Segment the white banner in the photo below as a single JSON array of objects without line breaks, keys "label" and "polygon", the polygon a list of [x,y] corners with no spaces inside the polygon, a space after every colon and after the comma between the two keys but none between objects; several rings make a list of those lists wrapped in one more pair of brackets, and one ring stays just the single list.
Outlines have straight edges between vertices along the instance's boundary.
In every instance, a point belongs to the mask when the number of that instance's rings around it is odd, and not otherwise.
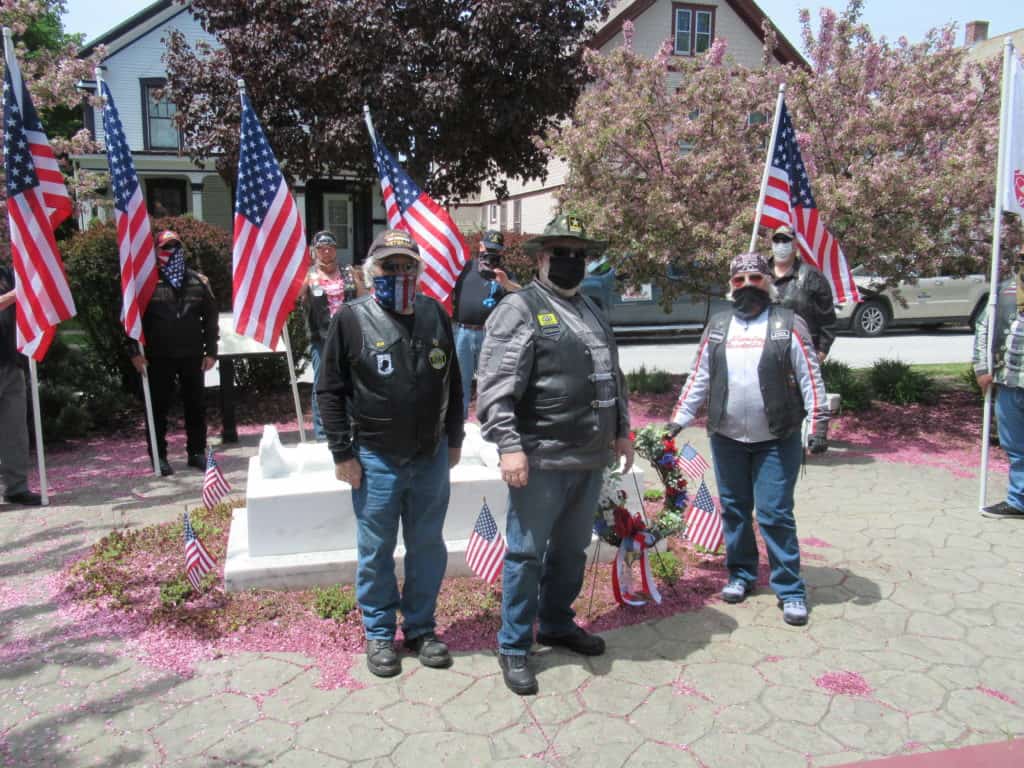
[{"label": "white banner", "polygon": [[1006,139],[1004,175],[1004,195],[1003,210],[1024,217],[1024,68],[1015,52],[1010,58],[1011,62],[1010,83],[1006,101]]}]

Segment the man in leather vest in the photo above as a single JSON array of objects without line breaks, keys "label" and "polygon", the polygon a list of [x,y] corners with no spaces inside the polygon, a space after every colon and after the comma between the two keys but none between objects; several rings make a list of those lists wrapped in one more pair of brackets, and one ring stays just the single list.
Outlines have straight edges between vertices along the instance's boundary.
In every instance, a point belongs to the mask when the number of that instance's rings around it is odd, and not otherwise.
[{"label": "man in leather vest", "polygon": [[[1006,500],[982,508],[982,515],[991,518],[1024,519],[1024,280],[1024,250],[1019,257],[1015,278],[1003,282],[1000,286],[993,321],[986,306],[977,321],[972,361],[977,381],[983,392],[995,384],[994,400],[999,442],[1009,457],[1009,481]],[[993,354],[993,365],[990,371],[988,359],[989,344]]]},{"label": "man in leather vest", "polygon": [[[342,304],[329,326],[317,390],[324,427],[339,479],[350,484],[357,526],[356,596],[363,615],[368,667],[372,673],[385,678],[399,674],[402,666],[394,645],[397,609],[402,611],[404,646],[417,653],[422,664],[439,669],[452,664],[448,648],[435,634],[435,607],[448,561],[443,529],[450,494],[449,469],[459,462],[463,438],[462,391],[450,321],[439,303],[415,291],[423,266],[417,245],[407,232],[386,230],[373,241],[363,266],[365,283],[371,294]],[[400,595],[395,572],[394,553],[400,521],[405,544],[404,584]]]},{"label": "man in leather vest", "polygon": [[506,685],[517,694],[536,693],[537,681],[528,664],[535,619],[539,618],[538,642],[596,656],[604,652],[604,639],[587,633],[575,623],[572,604],[581,589],[603,471],[615,453],[626,458],[626,472],[632,464],[627,394],[614,338],[603,312],[578,290],[584,276],[587,253],[600,250],[601,244],[588,239],[578,216],[563,215],[550,222],[543,234],[523,245],[537,256],[538,278],[520,291],[507,295],[488,318],[478,373],[479,412],[484,438],[497,444],[502,476],[509,486],[506,534],[507,549],[503,567],[502,627],[498,635],[500,665]]},{"label": "man in leather vest", "polygon": [[128,341],[132,364],[141,375],[149,375],[160,470],[163,476],[175,472],[167,460],[167,415],[176,380],[179,384],[183,403],[187,438],[187,464],[204,472],[206,468],[206,418],[204,400],[204,374],[215,365],[219,338],[217,305],[207,277],[186,266],[184,248],[178,235],[166,229],[157,235],[158,281],[143,317],[145,357],[134,340]]},{"label": "man in leather vest", "polygon": [[792,311],[772,303],[771,268],[758,253],[746,253],[733,258],[730,267],[732,310],[714,315],[705,330],[667,433],[673,436],[692,422],[705,401],[708,407],[707,423],[720,499],[730,581],[721,593],[726,602],[739,603],[755,588],[758,574],[758,554],[753,525],[754,510],[768,553],[771,568],[770,585],[777,595],[785,623],[799,625],[807,623],[806,588],[800,574],[800,555],[793,509],[793,495],[802,457],[801,426],[806,417],[810,427],[809,451],[817,454],[827,449],[825,430],[829,415],[818,363],[805,322]]},{"label": "man in leather vest", "polygon": [[777,228],[772,234],[772,256],[769,260],[781,306],[792,310],[804,320],[808,327],[813,344],[820,361],[824,361],[834,341],[834,335],[830,328],[836,323],[835,302],[829,280],[816,268],[802,260],[796,253],[793,230],[788,226],[784,225]]}]

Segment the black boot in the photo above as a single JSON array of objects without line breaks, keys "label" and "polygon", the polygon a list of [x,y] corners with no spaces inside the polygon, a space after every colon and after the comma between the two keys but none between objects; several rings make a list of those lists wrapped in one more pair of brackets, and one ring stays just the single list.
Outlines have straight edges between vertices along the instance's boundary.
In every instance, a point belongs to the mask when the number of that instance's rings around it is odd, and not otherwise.
[{"label": "black boot", "polygon": [[371,673],[379,677],[390,677],[398,675],[401,671],[400,661],[392,640],[388,639],[368,639],[366,643],[367,665]]},{"label": "black boot", "polygon": [[504,681],[509,690],[519,695],[532,695],[538,693],[538,687],[536,677],[529,667],[527,655],[499,654],[499,664],[502,671]]},{"label": "black boot", "polygon": [[433,632],[429,632],[411,639],[406,639],[403,644],[406,649],[416,652],[421,663],[428,667],[435,668],[446,668],[452,665],[452,659],[446,644],[437,638]]}]

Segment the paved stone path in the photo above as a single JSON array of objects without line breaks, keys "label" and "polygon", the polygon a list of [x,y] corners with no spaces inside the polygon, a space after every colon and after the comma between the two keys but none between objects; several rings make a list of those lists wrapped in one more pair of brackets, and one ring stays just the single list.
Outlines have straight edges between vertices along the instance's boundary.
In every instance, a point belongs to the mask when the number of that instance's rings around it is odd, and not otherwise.
[{"label": "paved stone path", "polygon": [[[460,653],[451,671],[431,670],[406,657],[401,677],[383,682],[366,673],[361,656],[352,672],[363,689],[326,691],[315,688],[319,673],[308,658],[283,653],[227,655],[201,665],[191,680],[156,671],[126,657],[117,636],[53,644],[60,631],[55,605],[40,585],[62,560],[120,524],[141,525],[170,518],[198,497],[198,475],[181,472],[169,480],[127,481],[54,500],[65,505],[37,511],[0,506],[0,654],[14,642],[27,649],[19,660],[0,664],[0,766],[349,766],[419,768],[438,766],[705,766],[709,768],[839,765],[884,756],[1006,740],[1024,734],[1024,524],[981,518],[975,511],[976,484],[935,469],[883,463],[843,454],[841,446],[808,466],[798,488],[798,519],[813,615],[807,628],[784,626],[773,596],[763,590],[738,607],[716,601],[702,610],[606,633],[608,653],[593,660],[539,647],[534,658],[542,691],[538,697],[518,698],[503,688],[493,652]],[[242,485],[243,459],[255,450],[251,440],[220,455],[236,489]],[[1005,487],[1005,478],[992,476],[993,495]],[[707,442],[692,429],[689,436],[704,451]]]}]

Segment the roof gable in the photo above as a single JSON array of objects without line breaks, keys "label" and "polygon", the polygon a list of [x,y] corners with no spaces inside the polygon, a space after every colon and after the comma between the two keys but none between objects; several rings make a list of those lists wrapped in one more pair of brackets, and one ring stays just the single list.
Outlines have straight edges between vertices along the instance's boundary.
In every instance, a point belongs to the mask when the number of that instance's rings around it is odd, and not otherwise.
[{"label": "roof gable", "polygon": [[85,44],[79,53],[80,58],[88,56],[99,46],[105,46],[109,55],[125,47],[157,25],[187,9],[190,3],[179,0],[158,0],[101,35]]}]

